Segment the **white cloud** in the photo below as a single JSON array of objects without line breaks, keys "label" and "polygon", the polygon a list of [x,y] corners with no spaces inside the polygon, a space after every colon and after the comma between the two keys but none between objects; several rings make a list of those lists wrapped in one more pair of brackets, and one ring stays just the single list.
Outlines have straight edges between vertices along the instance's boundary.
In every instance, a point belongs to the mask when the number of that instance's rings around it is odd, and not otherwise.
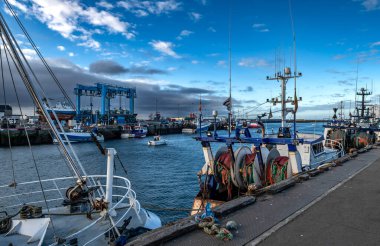
[{"label": "white cloud", "polygon": [[192,34],[193,34],[193,32],[188,30],[182,30],[179,35],[178,35],[176,39],[178,40],[182,40],[183,38],[188,36]]},{"label": "white cloud", "polygon": [[[60,33],[63,37],[73,41],[79,41],[79,45],[85,46],[94,49],[100,49],[100,43],[93,38],[93,34],[98,34],[103,32],[97,28],[93,29],[90,27],[99,27],[104,29],[111,33],[120,33],[129,39],[134,37],[135,33],[129,29],[131,29],[131,24],[120,19],[121,18],[113,13],[98,9],[94,7],[88,7],[76,0],[51,0],[47,1],[43,0],[31,0],[29,5],[20,5],[13,2],[14,6],[19,9],[27,8],[27,12],[29,15],[33,15],[40,21],[48,26],[52,30]],[[106,2],[103,1],[99,4],[106,6]]]},{"label": "white cloud", "polygon": [[198,13],[194,12],[190,12],[189,15],[190,19],[195,22],[198,22],[202,17],[202,15]]},{"label": "white cloud", "polygon": [[175,71],[179,68],[175,67],[168,67],[167,70],[170,71]]},{"label": "white cloud", "polygon": [[121,7],[125,9],[139,17],[142,17],[147,16],[150,14],[157,15],[170,13],[170,12],[179,10],[181,6],[181,3],[177,2],[176,0],[154,1],[150,1],[128,0],[124,0],[126,1],[121,1],[117,2],[117,6]]},{"label": "white cloud", "polygon": [[146,84],[159,85],[166,85],[170,84],[170,82],[165,80],[158,80],[150,78],[142,77],[135,77],[131,78],[125,79],[122,81],[135,84],[138,83]]},{"label": "white cloud", "polygon": [[265,24],[259,23],[255,23],[257,24],[253,24],[252,27],[255,28],[260,28],[265,27]]},{"label": "white cloud", "polygon": [[216,31],[216,29],[212,27],[210,27],[209,26],[208,31],[213,32],[215,33]]},{"label": "white cloud", "polygon": [[112,9],[113,7],[113,5],[112,4],[105,1],[99,1],[101,2],[97,2],[96,5],[102,7],[106,9]]},{"label": "white cloud", "polygon": [[29,60],[33,59],[37,57],[37,54],[35,50],[33,49],[26,48],[22,49],[22,52],[27,59]]},{"label": "white cloud", "polygon": [[28,10],[27,6],[23,4],[18,1],[14,0],[8,0],[9,3],[14,6],[21,10],[22,12],[26,13]]},{"label": "white cloud", "polygon": [[197,60],[192,60],[191,63],[197,65],[195,64],[199,64],[199,61]]},{"label": "white cloud", "polygon": [[67,54],[71,57],[75,56],[76,55],[72,52],[70,52]]},{"label": "white cloud", "polygon": [[380,46],[380,41],[376,42],[375,42],[370,45],[370,47],[373,47]]},{"label": "white cloud", "polygon": [[238,65],[244,67],[251,67],[249,68],[262,67],[269,66],[268,62],[267,61],[263,59],[253,58],[243,58],[239,61]]},{"label": "white cloud", "polygon": [[268,32],[270,31],[268,27],[267,29],[267,25],[262,23],[256,23],[252,25],[253,29],[258,32]]},{"label": "white cloud", "polygon": [[[380,4],[379,0],[359,0],[360,1],[362,6],[364,7],[366,11],[370,11],[380,9]],[[357,1],[358,1],[358,0],[354,0]]]},{"label": "white cloud", "polygon": [[168,42],[157,40],[153,40],[153,41],[149,43],[155,50],[165,55],[170,56],[174,58],[181,58],[173,49],[174,45],[172,44],[174,43]]},{"label": "white cloud", "polygon": [[57,49],[60,51],[65,51],[65,47],[60,45],[56,47],[58,48]]}]

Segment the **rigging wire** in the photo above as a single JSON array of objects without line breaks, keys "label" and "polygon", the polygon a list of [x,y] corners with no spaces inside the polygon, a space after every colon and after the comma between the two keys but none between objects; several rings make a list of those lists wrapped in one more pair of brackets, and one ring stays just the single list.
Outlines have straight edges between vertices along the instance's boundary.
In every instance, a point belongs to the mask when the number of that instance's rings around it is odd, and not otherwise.
[{"label": "rigging wire", "polygon": [[[17,53],[13,53],[10,49],[12,49],[12,47],[8,47],[8,46],[5,42],[3,46],[7,49],[10,56],[11,57],[14,64],[23,81],[25,80],[27,75],[22,72],[22,65],[21,60],[19,60],[20,64],[16,63],[17,57]],[[64,153],[66,157],[70,156],[70,160],[67,160],[77,177],[80,178],[80,176],[76,173],[80,173],[73,160],[65,147],[61,146]],[[27,82],[25,85],[29,92],[29,93],[33,93],[33,88],[32,88],[30,83]],[[6,23],[5,24],[4,18],[0,12],[0,18],[3,24],[2,28],[9,28]],[[36,95],[31,94],[32,98],[36,101],[34,102],[39,102],[39,97],[38,99]],[[13,33],[8,32],[13,40],[13,42],[17,44],[12,34]],[[26,63],[29,65],[29,64],[25,58],[24,53],[20,52]],[[46,116],[47,118],[48,123],[50,123],[51,127],[53,127],[51,122],[48,120],[48,116]],[[10,39],[6,42],[10,45]],[[3,42],[5,41],[3,36],[2,35]],[[59,118],[54,114],[55,118]],[[67,141],[68,141],[66,135],[65,136]],[[72,149],[71,145],[68,146]],[[21,76],[22,73],[25,76]],[[21,48],[17,46],[19,49]],[[15,50],[12,51],[16,52]],[[61,126],[60,123],[59,126]],[[29,67],[31,70],[30,66]]]},{"label": "rigging wire", "polygon": [[[44,188],[43,187],[40,174],[34,153],[32,150],[32,148],[30,140],[26,127],[24,127],[28,144],[28,145],[32,159],[38,177],[39,183],[43,197],[48,213],[50,215],[50,209],[47,200]],[[4,85],[4,71],[2,57],[2,49],[0,49],[0,57],[1,71],[3,82]],[[56,238],[56,232],[53,220],[51,216],[49,215],[49,216],[51,222],[54,235]],[[16,89],[15,91],[21,115],[23,115],[18,95]],[[6,53],[5,42],[3,35],[1,33],[1,38],[2,40],[5,53]],[[13,76],[11,70],[9,70],[14,88],[15,90],[16,88],[14,82]],[[7,62],[10,69],[10,67],[8,57],[6,54]]]},{"label": "rigging wire", "polygon": [[5,90],[5,82],[3,69],[2,54],[3,53],[1,49],[0,50],[1,69],[2,87],[3,87],[4,105],[4,118],[6,122],[7,127],[8,141],[9,146],[10,150],[10,156],[12,168],[12,171],[13,183],[10,184],[10,186],[16,187],[15,172],[14,164],[13,159],[13,154],[11,140],[9,125],[9,121],[5,113],[6,111],[7,104],[7,100]]}]

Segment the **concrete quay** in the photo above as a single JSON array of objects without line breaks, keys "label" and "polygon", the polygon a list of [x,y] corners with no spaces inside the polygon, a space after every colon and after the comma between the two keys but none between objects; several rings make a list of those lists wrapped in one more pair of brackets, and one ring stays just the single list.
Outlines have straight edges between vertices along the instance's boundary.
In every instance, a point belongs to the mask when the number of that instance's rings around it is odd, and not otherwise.
[{"label": "concrete quay", "polygon": [[[343,164],[330,168],[324,168],[320,174],[310,177],[305,181],[301,181],[293,187],[276,194],[266,192],[256,198],[256,202],[220,218],[221,225],[230,220],[235,220],[239,225],[238,231],[233,232],[234,236],[233,240],[225,242],[207,234],[197,228],[191,217],[182,220],[182,224],[187,220],[187,229],[180,233],[176,233],[175,227],[182,228],[179,224],[170,225],[143,235],[127,245],[255,245],[259,244],[266,245],[302,245],[306,244],[319,245],[380,245],[380,233],[375,234],[380,228],[380,216],[376,208],[380,201],[380,189],[377,184],[380,173],[380,148],[374,148],[369,151],[361,154]],[[143,240],[149,238],[149,235],[154,236],[154,240]],[[167,234],[168,229],[173,231]]]}]

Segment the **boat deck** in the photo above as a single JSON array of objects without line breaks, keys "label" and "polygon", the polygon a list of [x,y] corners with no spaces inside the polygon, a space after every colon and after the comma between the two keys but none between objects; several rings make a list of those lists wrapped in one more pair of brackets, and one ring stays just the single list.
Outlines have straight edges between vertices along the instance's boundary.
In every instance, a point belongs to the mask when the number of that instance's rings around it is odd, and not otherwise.
[{"label": "boat deck", "polygon": [[[43,245],[49,245],[55,242],[51,240],[55,235],[58,237],[63,238],[74,233],[87,226],[100,217],[99,213],[93,213],[91,220],[86,217],[86,214],[74,215],[67,215],[68,212],[66,208],[51,209],[51,214],[57,214],[51,216],[52,224],[51,222],[48,228]],[[88,244],[98,246],[106,245],[109,243],[105,240],[104,233],[110,226],[110,221],[107,219],[101,219],[95,225],[79,235],[74,237],[78,238],[79,245],[83,245],[100,234],[99,238]],[[0,245],[8,245],[11,243],[14,245],[25,245],[29,237],[17,234],[10,235],[5,237],[4,234],[0,236]],[[144,224],[147,218],[147,215],[143,209],[140,213],[140,219],[136,214],[135,209],[130,209],[125,219],[128,219],[131,215],[133,218],[127,228],[135,228],[141,226],[141,222]],[[117,215],[113,219],[116,223],[120,217],[127,211],[125,208],[117,209]],[[38,241],[36,242],[26,244],[33,246],[38,245]],[[122,225],[123,221],[121,221],[118,226]],[[54,232],[53,230],[52,223],[54,226]]]},{"label": "boat deck", "polygon": [[[311,242],[318,245],[356,245],[367,244],[378,245],[380,241],[380,235],[377,231],[380,226],[380,218],[377,212],[377,206],[380,201],[377,178],[380,174],[380,149],[372,149],[371,151],[360,155],[341,166],[336,167],[293,187],[275,195],[265,195],[257,197],[257,202],[220,220],[223,225],[230,220],[235,220],[239,225],[238,231],[233,233],[234,237],[232,241],[224,242],[199,230],[193,231],[165,243],[165,245],[255,245],[263,241],[263,245],[303,245]],[[280,230],[276,230],[282,226]]]}]

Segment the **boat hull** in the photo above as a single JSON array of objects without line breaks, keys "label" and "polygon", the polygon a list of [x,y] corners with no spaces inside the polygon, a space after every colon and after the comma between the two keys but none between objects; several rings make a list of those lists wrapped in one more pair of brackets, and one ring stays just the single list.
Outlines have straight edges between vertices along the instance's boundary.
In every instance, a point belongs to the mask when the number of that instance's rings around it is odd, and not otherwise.
[{"label": "boat hull", "polygon": [[[74,132],[68,132],[64,134],[62,133],[60,134],[62,139],[66,142],[67,142],[65,136],[66,135],[68,140],[72,143],[91,142],[93,141],[91,134],[86,132],[78,132],[80,133]],[[103,142],[104,141],[104,137],[100,135],[97,135],[96,137],[99,142]],[[54,143],[58,143],[58,141],[57,139],[53,139]]]},{"label": "boat hull", "polygon": [[153,141],[148,141],[148,145],[151,146],[166,145],[167,145],[167,144],[166,140],[161,140],[157,141],[151,140]]}]

